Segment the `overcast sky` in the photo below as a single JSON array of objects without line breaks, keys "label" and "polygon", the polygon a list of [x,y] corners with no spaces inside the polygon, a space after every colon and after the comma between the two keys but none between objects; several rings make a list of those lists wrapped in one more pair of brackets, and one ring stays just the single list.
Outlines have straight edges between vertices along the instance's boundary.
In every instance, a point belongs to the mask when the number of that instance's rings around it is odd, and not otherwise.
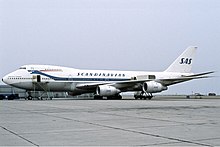
[{"label": "overcast sky", "polygon": [[[195,63],[193,69],[195,73],[213,70],[220,71],[220,4],[220,0],[0,0],[0,77],[26,64],[50,64],[85,69],[105,69],[128,70],[155,71],[163,71],[172,63],[175,58],[189,46],[198,46]],[[205,94],[209,92],[215,92],[220,94],[220,80],[217,78],[197,80],[175,86],[171,86],[164,94],[189,94],[193,92],[200,92]],[[218,76],[219,72],[213,75]]]}]

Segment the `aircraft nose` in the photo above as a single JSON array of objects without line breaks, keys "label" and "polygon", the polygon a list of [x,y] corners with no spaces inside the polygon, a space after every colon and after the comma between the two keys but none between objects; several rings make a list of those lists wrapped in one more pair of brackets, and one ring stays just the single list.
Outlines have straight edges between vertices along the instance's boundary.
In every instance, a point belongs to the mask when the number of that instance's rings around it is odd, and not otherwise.
[{"label": "aircraft nose", "polygon": [[3,81],[6,85],[7,83],[7,76],[4,76],[2,79],[2,83]]}]

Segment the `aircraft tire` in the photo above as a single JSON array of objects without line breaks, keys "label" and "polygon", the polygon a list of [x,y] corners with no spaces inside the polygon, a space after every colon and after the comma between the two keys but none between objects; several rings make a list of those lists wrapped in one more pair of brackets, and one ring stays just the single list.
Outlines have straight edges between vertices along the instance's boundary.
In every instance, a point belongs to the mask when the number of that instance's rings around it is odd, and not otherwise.
[{"label": "aircraft tire", "polygon": [[32,96],[28,96],[28,100],[32,100],[34,98]]},{"label": "aircraft tire", "polygon": [[118,96],[110,96],[106,98],[109,100],[121,100],[122,98],[122,96],[120,95],[116,95]]},{"label": "aircraft tire", "polygon": [[149,95],[148,100],[150,100],[154,97],[152,96],[150,96]]},{"label": "aircraft tire", "polygon": [[94,100],[102,100],[104,98],[101,96],[95,95],[94,98]]}]

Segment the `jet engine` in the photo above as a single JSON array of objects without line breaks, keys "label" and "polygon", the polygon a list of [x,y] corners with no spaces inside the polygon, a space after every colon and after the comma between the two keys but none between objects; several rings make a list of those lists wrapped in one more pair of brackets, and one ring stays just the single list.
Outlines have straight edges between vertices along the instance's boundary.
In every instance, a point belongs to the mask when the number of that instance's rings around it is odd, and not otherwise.
[{"label": "jet engine", "polygon": [[153,81],[149,81],[151,82],[147,82],[143,83],[143,87],[142,88],[144,92],[151,93],[155,93],[160,92],[164,90],[165,90],[169,89],[165,86],[164,86],[160,83]]},{"label": "jet engine", "polygon": [[109,96],[113,96],[119,94],[117,93],[121,93],[119,92],[121,91],[116,88],[112,86],[105,85],[101,85],[99,86],[98,86],[96,90],[96,94],[100,96],[107,96],[105,97]]}]

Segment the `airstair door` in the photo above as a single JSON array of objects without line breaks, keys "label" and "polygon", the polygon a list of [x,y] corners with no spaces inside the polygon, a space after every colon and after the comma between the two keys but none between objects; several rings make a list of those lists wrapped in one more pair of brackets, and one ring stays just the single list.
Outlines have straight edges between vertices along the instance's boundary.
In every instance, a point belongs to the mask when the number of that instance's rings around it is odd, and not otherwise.
[{"label": "airstair door", "polygon": [[37,82],[41,82],[41,76],[39,75],[37,75]]}]

